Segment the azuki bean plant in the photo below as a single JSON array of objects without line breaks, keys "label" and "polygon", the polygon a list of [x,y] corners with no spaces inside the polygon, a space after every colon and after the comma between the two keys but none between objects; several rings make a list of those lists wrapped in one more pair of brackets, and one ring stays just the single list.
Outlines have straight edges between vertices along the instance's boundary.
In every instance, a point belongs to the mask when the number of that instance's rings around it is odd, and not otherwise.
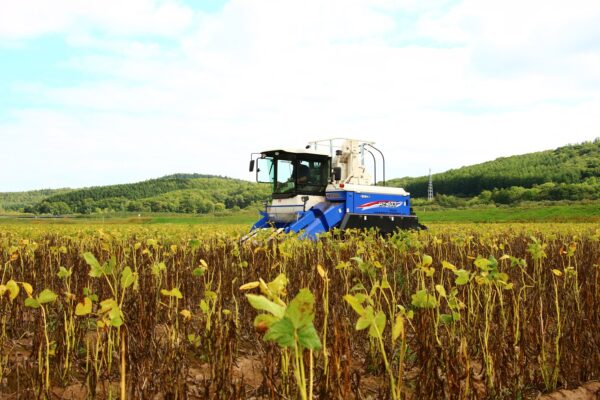
[{"label": "azuki bean plant", "polygon": [[329,232],[314,243],[291,236],[260,235],[241,245],[238,241],[248,226],[117,225],[86,223],[60,225],[46,224],[4,224],[0,230],[0,398],[61,398],[77,392],[81,398],[111,399],[115,397],[193,399],[211,398],[232,399],[330,398],[347,400],[364,398],[415,399],[460,398],[507,399],[532,397],[600,378],[600,353],[588,350],[600,348],[600,230],[593,224],[531,224],[433,225],[427,232],[399,232],[388,237],[365,231]]}]

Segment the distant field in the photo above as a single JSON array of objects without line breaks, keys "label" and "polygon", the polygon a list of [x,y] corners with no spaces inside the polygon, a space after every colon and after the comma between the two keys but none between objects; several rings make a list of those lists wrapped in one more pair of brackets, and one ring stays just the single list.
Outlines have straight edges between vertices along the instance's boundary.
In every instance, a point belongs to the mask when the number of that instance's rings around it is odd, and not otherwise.
[{"label": "distant field", "polygon": [[151,213],[145,214],[120,214],[101,216],[96,215],[92,216],[44,217],[21,217],[12,215],[0,217],[0,225],[3,223],[16,223],[40,225],[49,224],[108,224],[112,225],[117,224],[130,224],[134,225],[143,224],[177,224],[200,225],[213,225],[217,224],[234,225],[252,225],[258,218],[258,212],[252,211],[243,211],[229,215],[208,215],[174,214]]},{"label": "distant field", "polygon": [[[482,223],[505,222],[600,222],[600,202],[590,204],[581,204],[542,206],[528,206],[512,207],[429,210],[421,206],[415,207],[415,211],[423,223],[441,222],[448,223],[454,222],[461,223],[471,222]],[[102,216],[79,217],[35,218],[20,218],[13,216],[7,216],[0,218],[0,225],[4,222],[16,222],[38,224],[76,224],[80,223],[105,224],[170,224],[215,225],[221,224],[234,225],[251,225],[258,220],[258,211],[252,210],[246,210],[239,212],[225,215],[164,214],[160,213],[136,214],[121,214]]]},{"label": "distant field", "polygon": [[449,209],[432,211],[422,210],[421,207],[414,209],[422,222],[600,222],[600,204],[576,204],[574,205],[566,205],[526,207],[487,208],[455,209]]}]

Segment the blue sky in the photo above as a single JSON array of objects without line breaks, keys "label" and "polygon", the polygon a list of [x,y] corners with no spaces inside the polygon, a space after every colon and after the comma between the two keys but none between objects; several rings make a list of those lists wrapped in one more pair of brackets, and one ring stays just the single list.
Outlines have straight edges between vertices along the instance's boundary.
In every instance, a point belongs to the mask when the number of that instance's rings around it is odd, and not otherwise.
[{"label": "blue sky", "polygon": [[401,0],[271,1],[246,0],[185,2],[173,0],[144,0],[89,2],[62,0],[42,3],[31,0],[15,2],[3,1],[0,23],[0,191],[89,186],[138,181],[177,172],[208,173],[250,179],[246,165],[251,152],[274,147],[302,147],[310,140],[343,136],[375,141],[386,152],[387,177],[416,176],[506,156],[590,140],[600,136],[600,5],[597,1],[508,0],[503,2],[480,0],[447,1]]}]

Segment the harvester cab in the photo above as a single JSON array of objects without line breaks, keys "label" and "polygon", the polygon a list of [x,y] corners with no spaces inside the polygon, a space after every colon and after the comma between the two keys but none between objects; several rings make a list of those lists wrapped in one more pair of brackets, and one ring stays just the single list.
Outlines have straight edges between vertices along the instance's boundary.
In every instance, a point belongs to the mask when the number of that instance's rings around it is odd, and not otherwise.
[{"label": "harvester cab", "polygon": [[391,233],[397,229],[420,229],[424,228],[412,212],[410,205],[410,194],[401,188],[378,186],[365,167],[365,153],[372,155],[376,174],[377,159],[371,150],[379,153],[383,168],[383,185],[385,185],[385,158],[372,142],[350,139],[336,138],[311,142],[305,149],[275,149],[253,154],[250,164],[250,172],[256,171],[256,181],[271,184],[272,198],[265,206],[265,210],[261,212],[261,219],[252,226],[251,232],[241,240],[246,240],[262,229],[275,229],[274,233],[301,232],[301,237],[316,239],[317,235],[335,228],[345,229],[352,228],[378,228],[381,233]]}]

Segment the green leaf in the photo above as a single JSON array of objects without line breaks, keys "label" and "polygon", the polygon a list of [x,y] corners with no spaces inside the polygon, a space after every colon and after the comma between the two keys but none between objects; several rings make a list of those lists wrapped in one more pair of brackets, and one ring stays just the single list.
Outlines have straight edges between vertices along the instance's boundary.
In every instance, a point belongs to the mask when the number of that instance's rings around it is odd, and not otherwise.
[{"label": "green leaf", "polygon": [[419,308],[435,308],[438,304],[436,298],[425,289],[423,289],[411,295],[412,299],[412,305]]},{"label": "green leaf", "polygon": [[490,261],[487,259],[483,258],[479,256],[474,262],[475,266],[481,270],[484,271],[490,271],[491,269],[489,265],[490,265]]},{"label": "green leaf", "polygon": [[95,256],[91,253],[87,252],[83,254],[83,256],[86,262],[91,268],[89,274],[90,277],[101,277],[102,275],[102,268],[99,263]]},{"label": "green leaf", "polygon": [[103,269],[103,273],[107,275],[113,274],[114,271],[117,263],[116,260],[116,258],[113,254],[108,261],[108,262],[104,264]]},{"label": "green leaf", "polygon": [[[366,289],[362,282],[359,282],[353,286],[350,290],[350,292],[359,292],[366,291]],[[363,295],[363,296],[365,295],[361,293],[357,293],[357,298],[359,295]]]},{"label": "green leaf", "polygon": [[449,324],[453,322],[454,320],[452,315],[446,314],[440,314],[439,318],[440,322],[441,322],[445,324]]},{"label": "green leaf", "polygon": [[285,317],[277,321],[272,324],[267,332],[264,337],[264,341],[272,341],[276,342],[279,346],[284,347],[294,347],[295,339],[294,335],[295,331],[293,324],[289,319]]},{"label": "green leaf", "polygon": [[370,336],[377,338],[383,337],[383,333],[385,328],[386,322],[386,316],[383,311],[379,311],[375,316],[370,326],[369,331]]},{"label": "green leaf", "polygon": [[121,316],[117,316],[115,317],[110,319],[110,322],[113,327],[117,327],[117,328],[123,325],[123,320]]},{"label": "green leaf", "polygon": [[120,327],[123,323],[123,314],[119,307],[117,306],[113,308],[112,308],[110,312],[109,311],[109,316],[111,324],[114,327]]},{"label": "green leaf", "polygon": [[362,330],[367,328],[371,325],[372,319],[372,315],[371,318],[370,318],[366,316],[363,316],[359,317],[356,323],[355,329],[358,330]]},{"label": "green leaf", "polygon": [[427,267],[431,265],[433,261],[432,257],[428,255],[424,254],[422,258],[422,265],[425,267]]},{"label": "green leaf", "polygon": [[496,280],[502,281],[502,282],[506,283],[508,282],[509,278],[508,274],[504,273],[505,272],[501,272],[496,276]]},{"label": "green leaf", "polygon": [[352,307],[357,314],[362,315],[365,313],[365,309],[362,305],[362,301],[361,301],[355,296],[348,294],[343,297],[346,302]]},{"label": "green leaf", "polygon": [[278,318],[283,318],[285,313],[285,307],[277,304],[271,301],[264,296],[251,294],[245,294],[248,300],[252,307],[258,310],[266,311]]},{"label": "green leaf", "polygon": [[199,305],[202,312],[206,314],[207,313],[208,313],[210,309],[208,304],[205,299],[201,299]]},{"label": "green leaf", "polygon": [[92,267],[100,268],[100,265],[98,261],[94,255],[90,252],[87,252],[83,254],[83,256],[88,265],[89,265]]},{"label": "green leaf", "polygon": [[151,270],[152,275],[157,276],[159,276],[161,272],[166,271],[166,266],[163,261],[159,263],[156,263],[152,265]]},{"label": "green leaf", "polygon": [[384,289],[391,289],[391,287],[386,276],[383,276],[381,283],[381,288]]},{"label": "green leaf", "polygon": [[268,328],[275,322],[279,320],[271,314],[258,314],[255,318],[253,324],[256,328],[257,327],[262,324]]},{"label": "green leaf", "polygon": [[217,297],[217,293],[213,291],[207,290],[206,290],[204,294],[204,297],[208,300],[210,300],[214,301]]},{"label": "green leaf", "polygon": [[299,329],[312,322],[314,318],[314,295],[307,289],[301,289],[299,293],[295,297],[289,304],[285,312],[285,316],[291,320],[295,328]]},{"label": "green leaf", "polygon": [[197,267],[192,271],[192,275],[198,277],[200,277],[204,275],[207,270],[205,267]]},{"label": "green leaf", "polygon": [[25,305],[26,306],[32,308],[38,308],[40,307],[40,303],[34,298],[27,298],[24,303]]},{"label": "green leaf", "polygon": [[281,273],[273,280],[267,284],[267,286],[271,292],[278,296],[282,295],[286,286],[288,282],[287,278],[285,274]]},{"label": "green leaf", "polygon": [[369,297],[374,297],[377,291],[380,287],[380,285],[378,281],[375,281],[369,293]]},{"label": "green leaf", "polygon": [[162,295],[170,297],[174,297],[178,299],[182,299],[184,297],[178,288],[174,288],[170,290],[162,289],[161,292]]},{"label": "green leaf", "polygon": [[102,313],[106,313],[110,311],[115,308],[118,308],[118,304],[115,299],[111,298],[105,300],[100,303],[101,308],[100,312]]},{"label": "green leaf", "polygon": [[396,315],[396,320],[392,328],[392,340],[394,341],[398,339],[404,329],[404,320],[402,315]]},{"label": "green leaf", "polygon": [[137,273],[133,273],[130,267],[125,267],[121,274],[121,287],[124,289],[132,285],[137,279]]},{"label": "green leaf", "polygon": [[75,314],[78,316],[82,316],[90,314],[92,310],[92,302],[90,298],[86,297],[85,296],[83,303],[79,303],[76,305]]},{"label": "green leaf", "polygon": [[317,332],[313,324],[309,323],[300,328],[297,333],[298,335],[298,342],[301,348],[308,349],[317,350],[321,348],[321,342]]},{"label": "green leaf", "polygon": [[458,269],[460,270],[454,271],[454,273],[457,277],[455,281],[455,284],[459,285],[463,285],[469,282],[470,276],[470,272],[463,269]]},{"label": "green leaf", "polygon": [[72,273],[72,269],[71,268],[67,270],[64,266],[60,266],[59,268],[59,272],[57,274],[58,277],[61,278],[65,279],[70,277]]},{"label": "green leaf", "polygon": [[490,255],[488,258],[489,265],[492,270],[497,270],[498,266],[498,263],[496,259],[493,255]]},{"label": "green leaf", "polygon": [[447,295],[445,289],[442,285],[437,284],[436,286],[435,284],[435,289],[439,294],[440,296],[445,298]]},{"label": "green leaf", "polygon": [[44,289],[37,297],[37,299],[40,304],[44,304],[49,303],[55,301],[58,296],[52,291],[48,289]]}]

